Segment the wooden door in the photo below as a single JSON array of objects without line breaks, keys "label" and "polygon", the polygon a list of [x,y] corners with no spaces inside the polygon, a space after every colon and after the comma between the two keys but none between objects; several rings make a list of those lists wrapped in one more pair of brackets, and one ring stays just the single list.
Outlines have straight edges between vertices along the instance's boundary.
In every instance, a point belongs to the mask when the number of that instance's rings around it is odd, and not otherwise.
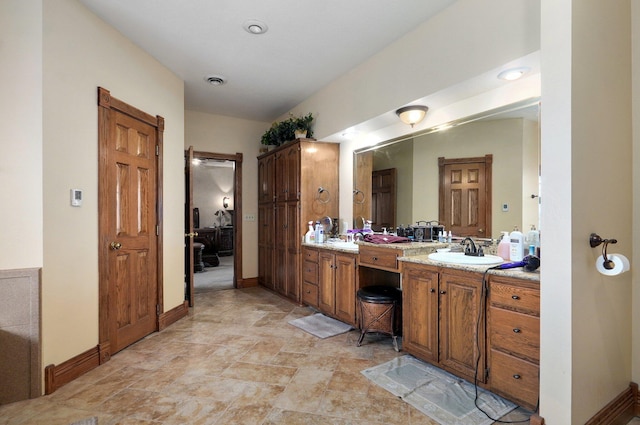
[{"label": "wooden door", "polygon": [[191,145],[185,153],[185,299],[189,302],[189,306],[193,308],[194,302],[194,269],[193,246],[193,238],[198,235],[194,232],[193,205],[193,175],[192,164],[194,156],[192,147]]},{"label": "wooden door", "polygon": [[284,202],[280,202],[275,205],[274,230],[274,267],[273,271],[274,285],[275,290],[282,294],[286,294],[287,290],[287,278],[288,274],[287,265],[287,251],[286,236],[287,204]]},{"label": "wooden door", "polygon": [[334,263],[335,279],[335,314],[338,319],[355,326],[356,322],[356,290],[355,286],[356,264],[355,256],[346,254],[336,254]]},{"label": "wooden door", "polygon": [[160,199],[159,180],[159,170],[163,121],[161,117],[153,117],[111,97],[108,91],[99,88],[99,151],[100,155],[99,180],[100,287],[99,332],[101,361],[107,360],[110,356],[158,329],[158,316],[161,310],[160,243],[160,225],[158,221]]},{"label": "wooden door", "polygon": [[300,301],[301,273],[301,235],[298,230],[300,228],[299,219],[299,202],[292,201],[286,203],[286,222],[284,228],[285,238],[284,242],[286,247],[286,290],[285,295],[290,299],[296,302]]},{"label": "wooden door", "polygon": [[332,253],[325,250],[321,250],[319,255],[318,268],[319,282],[318,280],[319,303],[320,310],[328,314],[333,315],[335,312],[335,274],[334,270],[335,254]]},{"label": "wooden door", "polygon": [[259,192],[258,200],[260,203],[274,202],[274,170],[275,162],[274,164],[275,156],[270,154],[269,156],[262,158],[258,161],[258,170]]},{"label": "wooden door", "polygon": [[484,366],[485,360],[484,356],[485,326],[484,307],[482,293],[482,279],[480,275],[467,273],[455,273],[442,272],[440,278],[440,363],[447,368],[460,374],[468,379],[474,379],[477,364],[477,378],[479,382],[485,382]]},{"label": "wooden door", "polygon": [[373,151],[369,151],[356,155],[356,169],[353,194],[353,215],[354,219],[353,228],[363,228],[361,223],[365,220],[370,219],[372,215],[371,210],[372,175],[373,169]]},{"label": "wooden door", "polygon": [[258,210],[258,251],[259,259],[258,264],[259,268],[258,273],[260,284],[270,289],[274,289],[273,271],[274,239],[274,203],[260,204]]},{"label": "wooden door", "polygon": [[420,357],[433,362],[438,362],[439,351],[438,346],[439,341],[438,310],[438,283],[439,275],[437,271],[427,269],[421,266],[406,265],[403,272],[403,349]]},{"label": "wooden door", "polygon": [[440,190],[439,221],[456,236],[491,237],[491,177],[492,155],[486,155],[485,157],[452,159],[439,158]]},{"label": "wooden door", "polygon": [[295,145],[290,147],[284,152],[285,162],[285,181],[286,187],[285,194],[286,200],[291,201],[300,200],[300,144],[296,143]]},{"label": "wooden door", "polygon": [[396,207],[397,203],[396,196],[396,168],[372,171],[372,194],[371,198],[372,214],[372,229],[376,231],[381,231],[385,228],[391,231],[395,229],[396,225]]}]

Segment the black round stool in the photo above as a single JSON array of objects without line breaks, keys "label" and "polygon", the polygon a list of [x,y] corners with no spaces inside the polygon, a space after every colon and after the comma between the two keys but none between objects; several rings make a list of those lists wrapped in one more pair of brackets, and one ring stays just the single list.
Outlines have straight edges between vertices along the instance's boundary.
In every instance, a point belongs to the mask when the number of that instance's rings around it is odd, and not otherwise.
[{"label": "black round stool", "polygon": [[401,313],[402,293],[399,289],[389,286],[370,286],[361,288],[357,292],[357,298],[360,309],[359,322],[361,333],[356,346],[360,346],[366,333],[372,333],[376,332],[390,335],[393,339],[394,350],[399,351],[397,340],[397,336],[401,333]]}]

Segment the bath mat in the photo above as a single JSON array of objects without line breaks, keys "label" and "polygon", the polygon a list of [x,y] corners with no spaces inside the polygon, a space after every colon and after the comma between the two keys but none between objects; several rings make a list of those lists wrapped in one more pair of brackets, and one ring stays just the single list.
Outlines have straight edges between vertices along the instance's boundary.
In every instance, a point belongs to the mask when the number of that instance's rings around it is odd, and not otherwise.
[{"label": "bath mat", "polygon": [[288,323],[301,329],[304,331],[322,339],[345,333],[353,328],[351,326],[335,319],[326,316],[320,313],[311,315],[289,321]]},{"label": "bath mat", "polygon": [[[442,425],[488,425],[494,423],[474,405],[475,389],[473,384],[411,356],[405,355],[380,365],[362,371],[361,373],[375,383],[411,405]],[[516,405],[498,396],[478,387],[478,405],[493,418],[499,418],[515,409]]]}]

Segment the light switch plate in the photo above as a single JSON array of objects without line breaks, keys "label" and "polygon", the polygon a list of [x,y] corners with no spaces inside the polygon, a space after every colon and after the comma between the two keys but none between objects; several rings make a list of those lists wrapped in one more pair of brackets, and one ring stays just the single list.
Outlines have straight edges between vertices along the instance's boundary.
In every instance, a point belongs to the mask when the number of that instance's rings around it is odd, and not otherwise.
[{"label": "light switch plate", "polygon": [[509,211],[509,207],[508,203],[503,203],[502,206],[502,210],[503,212],[507,212]]},{"label": "light switch plate", "polygon": [[78,207],[82,206],[82,201],[83,195],[82,190],[78,189],[71,189],[70,192],[70,200],[71,206]]}]

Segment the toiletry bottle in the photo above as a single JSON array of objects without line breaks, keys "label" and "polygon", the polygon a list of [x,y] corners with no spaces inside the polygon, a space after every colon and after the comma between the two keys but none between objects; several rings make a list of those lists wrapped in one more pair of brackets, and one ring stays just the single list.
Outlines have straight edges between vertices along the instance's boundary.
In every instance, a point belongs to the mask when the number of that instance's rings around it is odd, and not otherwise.
[{"label": "toiletry bottle", "polygon": [[315,231],[313,227],[313,222],[309,220],[308,225],[308,230],[305,235],[305,243],[314,243],[315,241]]},{"label": "toiletry bottle", "polygon": [[509,232],[504,231],[500,233],[502,233],[502,237],[498,245],[497,254],[506,261],[510,260],[510,246]]},{"label": "toiletry bottle", "polygon": [[405,230],[403,226],[403,224],[399,224],[401,225],[397,228],[397,236],[405,237]]},{"label": "toiletry bottle", "polygon": [[447,241],[448,243],[452,243],[452,233],[450,230],[448,233]]},{"label": "toiletry bottle", "polygon": [[529,254],[532,255],[536,255],[538,247],[539,247],[539,231],[537,230],[535,225],[532,225],[530,230],[527,235],[526,242],[528,244]]},{"label": "toiletry bottle", "polygon": [[524,257],[524,236],[519,230],[517,226],[515,226],[513,231],[509,234],[510,244],[510,255],[509,257],[510,261],[522,261]]},{"label": "toiletry bottle", "polygon": [[316,221],[315,228],[315,243],[322,243],[321,236],[321,228],[320,221]]},{"label": "toiletry bottle", "polygon": [[372,221],[371,220],[367,220],[364,225],[363,233],[374,233],[371,226],[372,225]]}]

